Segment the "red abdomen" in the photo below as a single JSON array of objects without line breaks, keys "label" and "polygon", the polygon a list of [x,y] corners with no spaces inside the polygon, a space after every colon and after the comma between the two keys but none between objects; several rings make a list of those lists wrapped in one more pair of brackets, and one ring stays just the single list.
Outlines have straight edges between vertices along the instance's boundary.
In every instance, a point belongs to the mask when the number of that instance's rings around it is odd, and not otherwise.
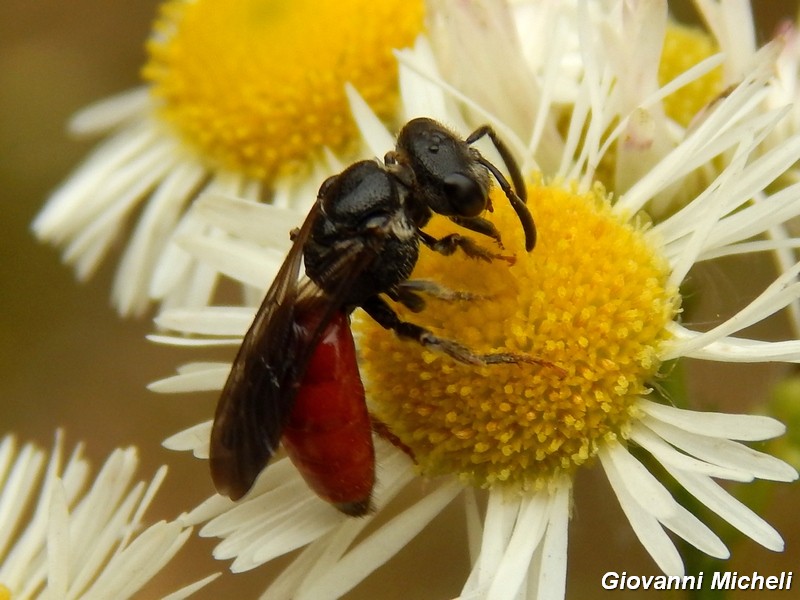
[{"label": "red abdomen", "polygon": [[[282,442],[289,456],[308,484],[320,497],[335,505],[340,511],[356,516],[365,514],[369,509],[375,474],[375,462],[370,419],[365,401],[364,389],[357,366],[354,343],[347,316],[341,312],[337,312],[322,334],[321,339],[312,356],[297,393],[293,409],[283,431]],[[306,324],[298,322],[300,328]]]}]

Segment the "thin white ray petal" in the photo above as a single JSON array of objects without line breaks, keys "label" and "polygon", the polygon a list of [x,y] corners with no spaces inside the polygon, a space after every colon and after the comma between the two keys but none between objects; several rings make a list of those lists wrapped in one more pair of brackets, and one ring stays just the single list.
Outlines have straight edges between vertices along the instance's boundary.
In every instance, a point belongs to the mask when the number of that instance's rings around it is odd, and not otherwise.
[{"label": "thin white ray petal", "polygon": [[167,467],[163,464],[156,472],[147,486],[140,502],[139,502],[135,512],[128,522],[127,530],[122,535],[116,554],[123,548],[128,546],[130,540],[137,531],[144,529],[143,521],[145,512],[149,508],[162,484],[167,475]]},{"label": "thin white ray petal", "polygon": [[729,0],[722,2],[711,0],[696,0],[695,3],[706,23],[726,54],[726,77],[728,81],[740,79],[751,65],[752,58],[756,48],[756,39],[754,21],[750,2],[746,0]]},{"label": "thin white ray petal", "polygon": [[785,425],[779,421],[770,417],[755,415],[743,415],[685,410],[643,399],[639,403],[639,407],[647,414],[660,421],[673,425],[686,431],[706,436],[746,441],[759,441],[773,438],[784,434],[786,430]]},{"label": "thin white ray petal", "polygon": [[699,460],[678,451],[648,429],[637,423],[632,427],[630,439],[652,454],[661,464],[666,464],[689,471],[701,473],[706,475],[735,481],[746,482],[752,481],[754,477],[750,473],[729,468],[725,468]]},{"label": "thin white ray petal", "polygon": [[[635,486],[629,485],[630,490],[636,489],[635,498],[648,512],[660,521],[674,516],[676,509],[676,503],[663,484],[650,473],[644,465],[635,458],[622,445],[616,445],[605,452],[606,459],[603,465],[607,467],[609,463],[613,464],[616,472],[627,478],[636,482]],[[626,478],[625,484],[629,484]]]},{"label": "thin white ray petal", "polygon": [[650,417],[644,417],[641,422],[672,445],[702,460],[728,468],[743,470],[758,478],[776,481],[794,481],[797,477],[797,472],[786,463],[770,455],[756,451],[743,444],[725,439],[708,437],[692,433]]},{"label": "thin white ray petal", "polygon": [[[442,122],[447,122],[452,111],[447,110],[445,97],[441,88],[427,79],[421,77],[415,72],[400,62],[399,75],[399,83],[405,122],[417,117],[427,117]],[[436,64],[432,49],[426,37],[419,36],[410,52],[414,55],[414,60],[421,63],[426,63],[431,71],[436,71]],[[402,53],[410,51],[398,51]]]},{"label": "thin white ray petal", "polygon": [[709,188],[709,195],[701,205],[699,199],[689,205],[703,206],[705,210],[700,214],[695,215],[693,226],[688,232],[685,243],[681,246],[681,253],[670,260],[672,269],[668,279],[669,285],[679,286],[695,263],[698,256],[706,246],[710,233],[726,212],[725,204],[718,199],[733,195],[741,175],[741,171],[749,154],[756,148],[756,142],[749,136],[740,142],[730,163],[718,176]]},{"label": "thin white ray petal", "polygon": [[[232,537],[221,543],[214,552],[215,558],[229,558],[235,554],[236,558],[230,568],[232,572],[238,573],[253,569],[277,557],[304,546],[330,531],[339,523],[342,516],[318,498],[310,496],[295,502],[291,509],[284,511],[282,519],[266,523],[259,519],[257,529],[248,538]],[[230,542],[230,551],[223,552],[223,545]]]},{"label": "thin white ray petal", "polygon": [[168,377],[148,384],[147,389],[159,393],[179,393],[205,391],[219,391],[223,388],[231,369],[230,363],[218,366],[189,372]]},{"label": "thin white ray petal", "polygon": [[175,346],[190,347],[211,347],[228,346],[237,347],[241,345],[242,341],[242,337],[230,338],[188,338],[180,336],[175,336],[152,334],[145,336],[149,341],[160,344]]},{"label": "thin white ray petal", "polygon": [[154,322],[158,328],[170,330],[187,334],[217,336],[243,336],[253,322],[256,310],[252,307],[228,306],[222,307],[214,306],[195,309],[173,309],[164,311],[155,317]]},{"label": "thin white ray petal", "polygon": [[599,456],[609,481],[631,526],[639,540],[662,571],[668,575],[675,575],[682,576],[684,572],[684,566],[680,555],[669,537],[664,531],[656,517],[644,507],[637,497],[639,481],[629,473],[621,472],[610,455],[614,452],[621,450],[621,446],[611,447],[606,445],[600,449]]},{"label": "thin white ray petal", "polygon": [[193,595],[198,591],[206,586],[210,583],[218,578],[221,574],[220,572],[216,572],[200,580],[199,580],[163,597],[163,600],[183,600]]},{"label": "thin white ray petal", "polygon": [[139,126],[123,130],[118,134],[101,143],[67,181],[58,188],[48,200],[44,208],[33,221],[32,227],[37,236],[52,242],[63,243],[78,232],[112,201],[113,197],[106,188],[117,172],[141,154],[145,154],[159,139],[158,132],[152,127],[143,127]]},{"label": "thin white ray petal", "polygon": [[[478,120],[493,123],[496,130],[515,155],[522,156],[525,150],[525,143],[516,132],[499,118],[473,99],[460,91],[440,77],[437,73],[433,73],[429,70],[428,65],[421,64],[415,59],[414,55],[403,51],[395,51],[398,62],[420,76],[430,81],[445,92],[446,96],[461,103],[468,109],[474,112]],[[451,111],[447,119],[447,124],[459,131],[466,129],[460,117],[455,111]]]},{"label": "thin white ray petal", "polygon": [[502,600],[515,597],[522,588],[533,556],[541,541],[548,523],[549,511],[551,500],[548,493],[544,492],[525,497],[521,501],[519,514],[512,534],[496,573],[494,575],[486,595],[487,600]]},{"label": "thin white ray petal", "polygon": [[46,596],[53,599],[66,598],[69,584],[71,556],[70,549],[69,515],[67,506],[66,495],[63,485],[57,480],[50,493],[50,505],[47,538],[47,586],[45,592]]},{"label": "thin white ray petal", "polygon": [[175,165],[174,169],[167,174],[147,203],[127,246],[115,276],[112,298],[115,304],[122,314],[140,314],[147,306],[148,301],[147,292],[151,275],[159,256],[178,220],[181,212],[193,189],[198,186],[205,173],[201,166],[192,162],[184,162]]},{"label": "thin white ray petal", "polygon": [[[352,520],[341,525],[341,526],[322,536],[304,548],[293,562],[282,571],[263,593],[260,597],[261,600],[270,600],[280,598],[294,598],[298,589],[306,579],[314,579],[318,568],[323,563],[327,569],[328,563],[323,557],[329,553],[329,547],[336,545],[337,540],[345,538],[346,548],[363,528],[362,520]],[[343,549],[336,557],[344,553]]]},{"label": "thin white ray petal", "polygon": [[567,477],[562,477],[556,484],[555,494],[552,495],[549,510],[548,523],[543,542],[537,552],[538,557],[529,573],[529,590],[534,591],[535,595],[530,592],[526,598],[534,597],[540,600],[562,600],[565,596],[567,564],[568,528],[572,491],[572,481]]},{"label": "thin white ray petal", "polygon": [[120,553],[113,557],[108,566],[100,575],[89,590],[79,597],[89,600],[101,600],[108,598],[131,597],[167,563],[172,559],[191,534],[191,530],[183,530],[179,524],[162,521],[151,526],[143,532],[127,547]]},{"label": "thin white ray petal", "polygon": [[480,552],[462,590],[461,595],[467,597],[484,595],[498,568],[504,552],[513,533],[513,528],[521,505],[517,502],[507,502],[502,494],[489,494]]},{"label": "thin white ray petal", "polygon": [[113,173],[109,180],[104,182],[106,201],[75,234],[67,245],[64,254],[66,262],[76,262],[84,252],[88,250],[95,240],[103,240],[104,247],[122,227],[130,213],[139,202],[172,170],[179,164],[175,158],[171,147],[163,143],[157,143],[145,153],[133,159],[122,168]]},{"label": "thin white ray petal", "polygon": [[[744,81],[716,106],[713,112],[675,148],[624,194],[615,205],[615,210],[624,212],[640,210],[652,198],[672,183],[706,163],[715,156],[738,143],[749,131],[752,135],[756,121],[762,130],[776,120],[770,117],[766,124],[759,122],[759,118],[740,119],[741,110],[750,105],[752,100],[763,95],[763,87],[769,76],[769,64],[765,57],[758,70],[754,71],[750,78]],[[661,222],[657,228],[659,234],[668,241],[673,238],[668,232],[673,229],[683,232],[692,230],[678,224],[686,222],[688,214],[698,210],[699,202],[695,201],[674,215]]]},{"label": "thin white ray petal", "polygon": [[470,564],[474,564],[479,557],[483,526],[475,490],[471,487],[464,490],[465,518],[466,524]]},{"label": "thin white ray petal", "polygon": [[[45,458],[44,453],[27,443],[18,453],[13,466],[3,485],[0,497],[0,522],[3,526],[0,530],[0,548],[5,552],[11,541],[11,537],[19,525],[30,500],[36,490],[36,484],[40,477]],[[22,566],[29,562],[31,549],[38,545],[29,542],[16,544],[9,553],[5,555],[0,568],[0,575],[5,584],[12,589],[18,588],[22,582],[16,579],[24,573]],[[23,536],[22,541],[33,539],[41,539],[45,532],[44,522],[37,522],[37,526],[27,529]]]},{"label": "thin white ray petal", "polygon": [[269,204],[260,203],[215,191],[204,193],[192,207],[192,213],[225,232],[242,239],[259,244],[267,244],[282,252],[287,252],[291,245],[289,233],[292,229],[301,225],[304,217],[303,213]]},{"label": "thin white ray petal", "polygon": [[394,137],[387,129],[354,87],[348,83],[345,88],[352,114],[364,140],[373,155],[382,159],[385,153],[394,147],[395,143]]},{"label": "thin white ray petal", "polygon": [[[364,519],[344,519],[336,529],[310,544],[297,560],[266,590],[262,598],[271,598],[294,597],[298,588],[306,581],[314,581],[323,576],[340,561],[355,539],[371,521],[372,517]],[[376,463],[381,467],[378,473],[378,479],[374,493],[374,502],[379,512],[414,478],[414,474],[408,463],[408,458],[389,444],[378,438],[376,442]]]},{"label": "thin white ray petal", "polygon": [[161,443],[167,449],[179,451],[193,451],[197,457],[208,457],[208,448],[212,421],[206,421],[174,434]]},{"label": "thin white ray petal", "polygon": [[729,256],[746,255],[761,252],[771,252],[776,250],[789,249],[796,249],[800,247],[800,238],[794,237],[787,237],[789,238],[763,240],[733,243],[705,251],[698,257],[698,262]]},{"label": "thin white ray petal", "polygon": [[194,257],[216,270],[236,280],[251,286],[265,289],[274,278],[283,261],[284,256],[276,250],[268,250],[250,243],[234,239],[208,235],[192,236],[186,235],[177,239],[180,246]]},{"label": "thin white ray petal", "polygon": [[672,335],[672,340],[662,353],[662,360],[671,360],[682,356],[707,360],[727,362],[800,362],[800,340],[787,340],[774,342],[727,336],[694,349],[698,344],[693,341],[704,333],[692,331],[680,324],[673,322],[668,327]]},{"label": "thin white ray petal", "polygon": [[[217,272],[207,267],[198,267],[196,259],[175,242],[182,237],[218,237],[222,233],[214,228],[204,219],[200,219],[190,211],[185,214],[176,227],[157,264],[150,283],[149,295],[156,300],[176,300],[172,297],[179,293],[183,295],[184,304],[192,306],[207,304],[209,292],[208,287],[214,283]],[[247,181],[242,174],[224,171],[217,171],[213,178],[200,193],[208,193],[212,192],[230,195],[240,194],[247,185]]]},{"label": "thin white ray petal", "polygon": [[347,553],[325,576],[313,581],[307,581],[308,586],[300,590],[297,599],[309,599],[337,598],[351,589],[405,546],[461,492],[461,485],[454,481],[448,481],[381,527]]},{"label": "thin white ray petal", "polygon": [[730,557],[730,553],[719,537],[693,514],[678,504],[676,515],[670,518],[663,520],[662,524],[698,549],[711,556],[721,559],[726,559]]},{"label": "thin white ray petal", "polygon": [[140,117],[151,105],[150,89],[145,86],[141,86],[93,103],[81,109],[71,117],[68,123],[68,129],[72,134],[80,136],[94,136],[105,132],[135,117]]},{"label": "thin white ray petal", "polygon": [[666,468],[679,484],[707,507],[744,534],[768,549],[775,551],[783,551],[784,544],[780,534],[760,517],[731,495],[723,488],[709,478],[700,474],[690,473],[666,466]]},{"label": "thin white ray petal", "polygon": [[681,349],[688,354],[705,346],[761,321],[778,312],[786,306],[800,297],[800,284],[795,280],[800,270],[800,263],[796,263],[791,269],[784,272],[757,297],[744,308],[721,324],[706,332],[681,341]]}]

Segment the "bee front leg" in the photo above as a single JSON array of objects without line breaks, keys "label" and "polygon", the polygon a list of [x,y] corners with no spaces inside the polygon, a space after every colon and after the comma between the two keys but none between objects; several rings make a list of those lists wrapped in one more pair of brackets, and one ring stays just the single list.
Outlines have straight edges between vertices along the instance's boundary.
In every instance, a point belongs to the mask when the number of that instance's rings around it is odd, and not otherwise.
[{"label": "bee front leg", "polygon": [[441,254],[448,256],[453,254],[457,249],[461,249],[468,257],[490,262],[495,259],[500,259],[514,265],[515,257],[497,254],[489,251],[476,244],[472,239],[454,233],[438,239],[425,232],[420,230],[418,233],[422,242],[431,249]]}]

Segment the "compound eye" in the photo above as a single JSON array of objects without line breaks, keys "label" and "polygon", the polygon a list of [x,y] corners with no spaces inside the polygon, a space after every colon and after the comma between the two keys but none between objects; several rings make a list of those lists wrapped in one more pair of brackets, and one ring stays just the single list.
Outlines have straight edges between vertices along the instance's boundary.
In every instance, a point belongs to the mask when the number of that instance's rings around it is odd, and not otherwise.
[{"label": "compound eye", "polygon": [[444,178],[443,182],[445,191],[451,206],[457,215],[467,217],[473,217],[479,215],[486,207],[486,199],[484,191],[477,181],[461,173],[452,173]]}]

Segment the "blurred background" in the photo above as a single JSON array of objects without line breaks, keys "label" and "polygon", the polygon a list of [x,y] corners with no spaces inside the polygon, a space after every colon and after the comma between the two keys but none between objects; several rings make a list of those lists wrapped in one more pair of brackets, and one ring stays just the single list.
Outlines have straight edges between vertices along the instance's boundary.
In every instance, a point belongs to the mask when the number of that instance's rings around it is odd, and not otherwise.
[{"label": "blurred background", "polygon": [[[143,46],[159,2],[150,0],[110,3],[99,0],[3,0],[0,7],[0,186],[3,213],[0,226],[0,433],[14,433],[21,442],[33,441],[50,449],[56,428],[64,428],[67,449],[84,440],[95,469],[115,447],[137,445],[141,453],[140,477],[149,479],[160,464],[168,463],[170,472],[149,519],[172,518],[206,498],[212,490],[205,462],[162,449],[161,441],[173,433],[211,417],[216,399],[213,395],[160,396],[146,390],[147,383],[172,373],[176,365],[199,357],[197,353],[158,347],[144,339],[151,330],[150,319],[120,320],[108,304],[115,255],[88,283],[76,283],[72,271],[61,264],[58,251],[35,242],[28,225],[51,191],[67,177],[94,144],[70,139],[64,128],[71,114],[89,103],[139,84],[138,70],[145,58]],[[603,573],[610,570],[641,574],[657,572],[633,536],[602,473],[596,469],[578,479],[576,510],[571,526],[568,599],[594,597]],[[452,552],[461,536],[461,508],[452,508],[376,577],[371,578],[347,598],[409,598],[404,588],[407,581],[429,581],[428,592],[420,600],[447,598],[458,590],[464,574],[465,554]],[[800,565],[800,521],[796,517],[800,496],[797,485],[757,486],[766,498],[765,516],[786,539],[786,553],[774,554],[747,540],[734,545],[729,570],[774,574]],[[692,392],[698,405],[712,409],[720,405],[749,410],[786,371],[778,367],[725,366],[691,366]],[[216,570],[227,570],[227,564],[209,558],[214,542],[194,537],[167,571],[140,596],[152,599]],[[254,598],[283,563],[279,561],[243,575],[225,575],[197,598]],[[755,2],[762,40],[768,38],[779,19],[796,16],[797,0]],[[717,267],[708,275],[718,283],[720,298],[748,283],[743,274],[759,272],[770,278],[769,265],[754,262],[746,269]],[[670,3],[682,20],[691,20],[694,12],[685,2]],[[628,598],[650,597],[654,592],[626,592]],[[729,597],[754,599],[762,594],[753,592]],[[783,592],[781,598],[800,598],[800,592]]]}]

